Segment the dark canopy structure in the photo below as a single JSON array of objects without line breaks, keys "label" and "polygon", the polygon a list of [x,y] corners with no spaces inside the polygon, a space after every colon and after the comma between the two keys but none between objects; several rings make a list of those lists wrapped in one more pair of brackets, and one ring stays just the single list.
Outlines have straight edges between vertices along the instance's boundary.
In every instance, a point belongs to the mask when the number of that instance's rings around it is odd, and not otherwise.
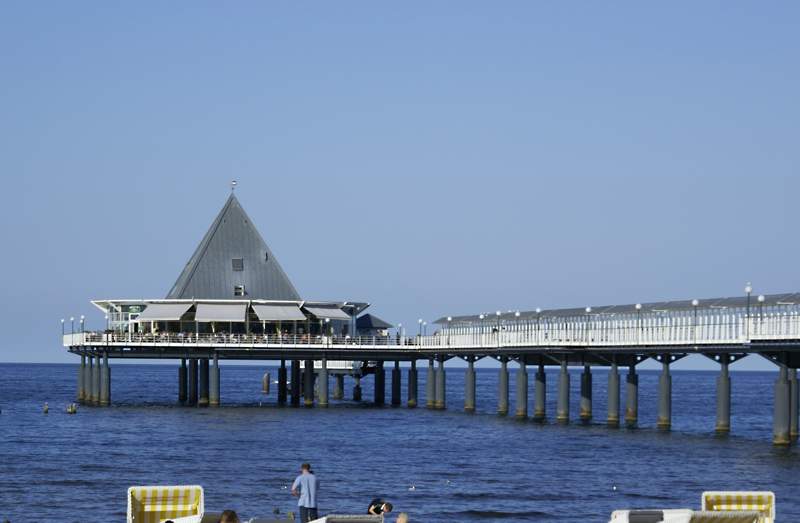
[{"label": "dark canopy structure", "polygon": [[393,325],[371,314],[365,314],[357,318],[356,323],[356,328],[359,330],[381,330],[393,328]]},{"label": "dark canopy structure", "polygon": [[233,193],[231,194],[168,294],[166,299],[252,299],[297,301],[301,299],[297,291]]}]

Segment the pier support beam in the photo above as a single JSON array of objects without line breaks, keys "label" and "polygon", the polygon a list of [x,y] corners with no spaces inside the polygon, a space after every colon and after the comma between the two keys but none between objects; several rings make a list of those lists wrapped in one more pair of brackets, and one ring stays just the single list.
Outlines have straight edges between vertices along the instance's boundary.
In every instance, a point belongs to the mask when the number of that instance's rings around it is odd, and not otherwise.
[{"label": "pier support beam", "polygon": [[306,360],[304,364],[303,374],[304,386],[303,392],[304,400],[304,406],[308,408],[313,407],[314,401],[314,360]]},{"label": "pier support beam", "polygon": [[332,400],[344,400],[344,378],[345,378],[343,374],[336,374],[334,378],[334,386],[332,396]]},{"label": "pier support beam", "polygon": [[92,369],[93,365],[93,358],[90,356],[86,356],[86,364],[84,368],[83,381],[84,395],[83,400],[84,404],[91,404],[91,397],[92,379],[93,373]]},{"label": "pier support beam", "polygon": [[291,398],[290,403],[292,407],[299,407],[300,403],[301,387],[301,379],[300,360],[292,360],[291,365],[291,380],[290,384],[291,388]]},{"label": "pier support beam", "polygon": [[329,389],[328,380],[327,359],[323,358],[321,363],[322,367],[319,373],[319,407],[323,408],[327,408],[329,404]]},{"label": "pier support beam", "polygon": [[100,356],[96,356],[94,362],[92,378],[92,396],[91,400],[93,405],[99,405],[100,397],[100,387],[101,381],[100,377],[101,371],[101,360]]},{"label": "pier support beam", "polygon": [[102,366],[100,370],[100,379],[99,402],[100,406],[110,406],[110,369],[108,361],[108,355],[104,352],[102,359]]},{"label": "pier support beam", "polygon": [[657,428],[661,430],[671,430],[671,377],[669,368],[670,362],[670,356],[665,353],[662,357],[662,372],[659,378],[659,390],[658,407]]},{"label": "pier support beam", "polygon": [[198,407],[208,407],[209,403],[209,361],[206,357],[199,361],[199,394]]},{"label": "pier support beam", "polygon": [[445,362],[444,357],[440,357],[438,369],[436,370],[435,405],[435,409],[440,410],[444,410],[446,407],[446,385]]},{"label": "pier support beam", "polygon": [[798,409],[800,401],[800,391],[798,388],[798,384],[797,369],[789,369],[788,373],[790,389],[790,439],[793,441],[798,439],[800,429],[798,415]]},{"label": "pier support beam", "polygon": [[468,366],[465,373],[464,409],[464,411],[470,413],[475,412],[476,386],[476,377],[474,365],[474,357],[468,357],[467,360]]},{"label": "pier support beam", "polygon": [[722,354],[719,359],[720,367],[720,374],[717,378],[716,382],[717,388],[716,413],[716,420],[715,431],[718,433],[727,433],[730,431],[731,395],[731,386],[729,372],[730,355],[726,354]]},{"label": "pier support beam", "polygon": [[428,363],[426,385],[426,407],[430,409],[435,408],[436,382],[436,373],[434,367],[434,360],[429,358]]},{"label": "pier support beam", "polygon": [[192,406],[197,405],[198,399],[198,360],[193,358],[189,360],[188,377],[188,394],[187,405]]},{"label": "pier support beam", "polygon": [[790,435],[790,384],[788,378],[788,369],[784,364],[780,364],[778,377],[775,383],[774,390],[775,395],[774,402],[773,437],[773,444],[781,446],[789,445],[791,440]]},{"label": "pier support beam", "polygon": [[590,365],[584,363],[584,369],[581,378],[581,387],[580,410],[579,416],[582,423],[586,424],[591,422],[592,416],[592,375]]},{"label": "pier support beam", "polygon": [[408,408],[416,408],[418,400],[418,393],[416,360],[411,360],[411,366],[408,372],[407,404]]},{"label": "pier support beam", "polygon": [[86,363],[86,359],[85,355],[80,355],[80,364],[78,368],[77,393],[77,399],[78,403],[83,402],[84,396],[84,379]]},{"label": "pier support beam", "polygon": [[278,390],[277,397],[278,405],[282,406],[286,405],[288,396],[287,385],[287,375],[286,360],[282,358],[280,362],[280,367],[278,373]]},{"label": "pier support beam", "polygon": [[178,378],[179,382],[178,391],[178,402],[182,405],[186,404],[188,395],[187,386],[188,373],[186,363],[186,359],[181,359],[181,363],[178,372]]},{"label": "pier support beam", "polygon": [[568,370],[568,363],[566,355],[561,362],[561,367],[559,376],[556,421],[559,423],[565,424],[569,423],[570,378]]},{"label": "pier support beam", "polygon": [[392,380],[391,403],[392,406],[399,406],[402,404],[401,391],[401,375],[402,377],[399,361],[394,361],[394,367],[392,370]]},{"label": "pier support beam", "polygon": [[608,375],[608,397],[607,404],[608,408],[607,419],[607,425],[610,427],[618,427],[620,422],[620,381],[617,363],[614,361],[611,365]]},{"label": "pier support beam", "polygon": [[638,424],[638,378],[634,362],[629,366],[629,370],[626,379],[626,396],[625,423],[627,428],[636,428]]},{"label": "pier support beam", "polygon": [[212,365],[210,371],[210,379],[209,402],[209,407],[218,407],[220,404],[220,370],[219,365],[218,356],[215,352],[213,356]]},{"label": "pier support beam", "polygon": [[537,371],[535,375],[534,394],[535,394],[534,403],[533,420],[540,423],[546,421],[546,377],[544,364],[542,360],[540,359]]},{"label": "pier support beam", "polygon": [[528,380],[527,369],[524,357],[520,357],[518,370],[516,378],[516,392],[515,413],[515,417],[519,419],[527,419],[528,403]]},{"label": "pier support beam", "polygon": [[508,370],[507,366],[508,358],[502,356],[500,359],[501,366],[499,371],[498,384],[498,404],[497,413],[504,416],[508,414],[508,393],[509,395],[508,386]]},{"label": "pier support beam", "polygon": [[354,376],[355,384],[353,390],[353,401],[361,401],[362,399],[361,376]]},{"label": "pier support beam", "polygon": [[377,406],[383,406],[385,403],[385,378],[384,361],[378,361],[376,366],[374,380],[374,404]]}]

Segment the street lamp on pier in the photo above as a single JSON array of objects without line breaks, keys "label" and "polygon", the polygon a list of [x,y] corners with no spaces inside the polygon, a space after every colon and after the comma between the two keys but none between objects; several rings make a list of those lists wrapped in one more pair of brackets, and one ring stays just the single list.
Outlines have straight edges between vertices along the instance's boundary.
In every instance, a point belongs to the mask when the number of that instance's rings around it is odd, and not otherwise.
[{"label": "street lamp on pier", "polygon": [[536,341],[537,345],[541,343],[540,336],[540,315],[542,311],[543,310],[539,307],[538,306],[535,310],[536,314]]},{"label": "street lamp on pier", "polygon": [[85,330],[84,326],[85,324],[85,316],[83,315],[80,316],[80,321],[81,333],[83,334]]},{"label": "street lamp on pier", "polygon": [[448,346],[450,345],[451,327],[452,317],[448,315],[447,320],[447,342]]},{"label": "street lamp on pier", "polygon": [[65,319],[63,318],[59,321],[61,322],[62,332],[62,337],[64,336],[65,332]]},{"label": "street lamp on pier", "polygon": [[696,346],[697,340],[697,310],[699,305],[699,301],[697,299],[693,299],[691,303],[693,308],[693,341]]},{"label": "street lamp on pier", "polygon": [[765,300],[765,296],[763,295],[759,295],[757,299],[757,300],[759,304],[759,321],[761,322],[763,319],[763,305]]},{"label": "street lamp on pier", "polygon": [[422,333],[422,328],[423,320],[420,318],[418,321],[419,333],[418,335],[421,339]]},{"label": "street lamp on pier", "polygon": [[640,345],[641,341],[642,330],[641,315],[642,303],[636,303],[635,308],[637,316],[637,341]]},{"label": "street lamp on pier", "polygon": [[745,335],[749,340],[750,328],[750,308],[752,288],[751,283],[747,282],[745,289],[746,297],[746,312],[745,319],[746,323],[745,328]]},{"label": "street lamp on pier", "polygon": [[71,335],[75,334],[74,333],[74,317],[70,317],[71,327]]},{"label": "street lamp on pier", "polygon": [[591,307],[587,307],[585,308],[586,316],[586,340],[587,346],[590,342],[591,338],[591,324],[590,326],[592,308]]}]

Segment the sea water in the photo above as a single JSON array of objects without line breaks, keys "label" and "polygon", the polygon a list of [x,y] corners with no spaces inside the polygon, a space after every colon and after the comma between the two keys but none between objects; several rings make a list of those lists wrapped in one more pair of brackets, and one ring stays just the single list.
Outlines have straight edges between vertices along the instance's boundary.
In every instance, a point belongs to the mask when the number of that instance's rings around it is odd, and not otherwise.
[{"label": "sea water", "polygon": [[[477,413],[463,413],[464,369],[447,368],[447,411],[425,410],[425,365],[419,368],[420,408],[371,407],[373,378],[363,379],[364,403],[351,402],[353,379],[346,379],[346,402],[331,402],[330,409],[277,407],[275,385],[267,396],[260,391],[263,373],[278,377],[276,368],[225,365],[221,368],[221,408],[190,408],[177,406],[177,365],[137,365],[112,363],[112,407],[104,408],[80,407],[76,415],[65,414],[66,405],[75,400],[77,365],[1,364],[0,378],[0,515],[13,523],[39,521],[111,522],[125,520],[127,487],[135,485],[202,484],[208,510],[234,509],[244,518],[298,510],[289,490],[301,462],[309,462],[320,479],[320,513],[364,513],[371,498],[382,497],[410,515],[411,522],[606,522],[612,510],[624,508],[698,508],[703,490],[773,490],[777,497],[778,522],[800,522],[800,451],[796,448],[776,448],[771,445],[773,372],[732,372],[732,434],[715,436],[715,372],[673,371],[673,427],[668,434],[655,429],[658,372],[640,372],[639,428],[635,430],[606,428],[606,372],[594,372],[594,421],[588,425],[578,423],[579,368],[572,371],[571,425],[554,424],[557,370],[548,371],[548,422],[544,424],[496,416],[498,370],[477,370]],[[514,414],[515,369],[510,369],[510,412]],[[529,372],[529,409],[533,407],[533,372]],[[387,404],[391,389],[391,372],[387,367]],[[50,405],[49,415],[41,412],[45,401]],[[621,372],[623,407],[625,374]]]}]

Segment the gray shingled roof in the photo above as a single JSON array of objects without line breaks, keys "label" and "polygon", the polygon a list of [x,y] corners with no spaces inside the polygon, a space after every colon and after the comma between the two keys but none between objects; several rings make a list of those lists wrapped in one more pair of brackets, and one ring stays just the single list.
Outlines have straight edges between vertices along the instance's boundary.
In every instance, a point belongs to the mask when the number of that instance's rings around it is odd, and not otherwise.
[{"label": "gray shingled roof", "polygon": [[300,296],[237,199],[232,193],[214,221],[168,294],[167,299],[235,299],[234,287],[243,284],[246,295],[238,299],[301,300]]}]

